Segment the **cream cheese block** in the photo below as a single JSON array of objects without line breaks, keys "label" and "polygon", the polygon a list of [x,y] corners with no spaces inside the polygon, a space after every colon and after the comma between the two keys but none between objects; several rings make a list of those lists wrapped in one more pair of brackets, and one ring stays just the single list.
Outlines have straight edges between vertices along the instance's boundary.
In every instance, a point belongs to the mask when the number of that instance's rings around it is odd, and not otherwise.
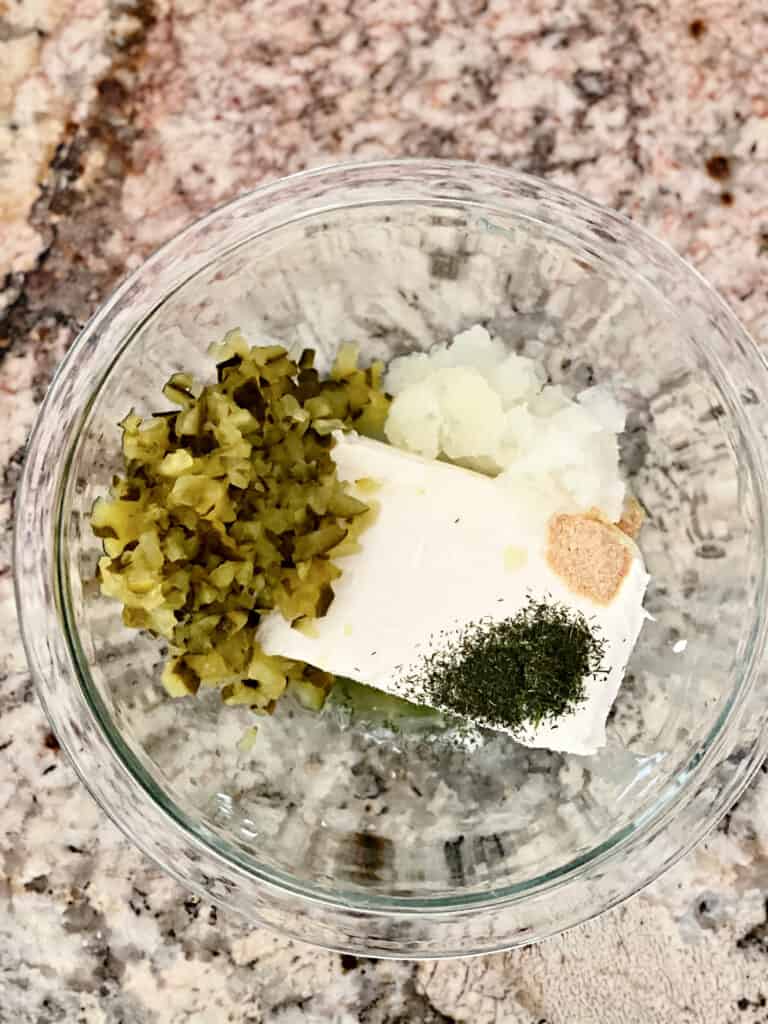
[{"label": "cream cheese block", "polygon": [[392,695],[435,706],[425,695],[413,691],[413,669],[451,633],[479,620],[499,621],[513,617],[533,598],[557,601],[581,612],[598,628],[605,643],[604,674],[586,680],[586,699],[574,712],[515,734],[521,744],[584,755],[594,754],[605,742],[605,723],[646,615],[642,603],[649,578],[636,545],[626,537],[629,568],[611,602],[602,604],[574,591],[551,565],[547,553],[553,515],[574,510],[555,506],[512,481],[491,477],[444,462],[429,459],[353,434],[336,434],[333,454],[340,478],[353,484],[359,480],[376,480],[375,494],[360,490],[358,497],[378,504],[378,516],[360,538],[361,551],[337,559],[343,575],[334,585],[335,597],[327,614],[305,632],[292,627],[277,611],[265,617],[258,638],[265,652],[303,660],[326,671],[374,686]]}]

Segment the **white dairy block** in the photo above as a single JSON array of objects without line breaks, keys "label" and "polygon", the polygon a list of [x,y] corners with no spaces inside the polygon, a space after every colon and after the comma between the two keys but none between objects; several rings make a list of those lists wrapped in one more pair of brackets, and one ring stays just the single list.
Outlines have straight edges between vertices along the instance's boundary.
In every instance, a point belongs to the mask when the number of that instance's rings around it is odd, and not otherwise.
[{"label": "white dairy block", "polygon": [[534,501],[513,484],[442,462],[426,459],[379,442],[338,433],[333,453],[341,480],[376,479],[379,515],[362,535],[360,552],[337,560],[344,574],[334,585],[335,597],[326,616],[313,622],[312,636],[294,629],[277,611],[268,615],[260,627],[259,640],[266,652],[303,660],[329,672],[375,686],[388,693],[447,710],[415,692],[408,672],[440,644],[439,636],[481,619],[502,620],[513,616],[527,604],[530,595],[560,602],[584,613],[599,628],[606,643],[604,662],[608,674],[586,680],[586,701],[572,713],[515,736],[523,744],[584,755],[592,754],[605,743],[605,722],[646,615],[641,604],[649,578],[637,548],[630,570],[612,604],[604,607],[571,592],[546,562],[547,527],[551,513],[570,510],[551,507],[537,495]]}]

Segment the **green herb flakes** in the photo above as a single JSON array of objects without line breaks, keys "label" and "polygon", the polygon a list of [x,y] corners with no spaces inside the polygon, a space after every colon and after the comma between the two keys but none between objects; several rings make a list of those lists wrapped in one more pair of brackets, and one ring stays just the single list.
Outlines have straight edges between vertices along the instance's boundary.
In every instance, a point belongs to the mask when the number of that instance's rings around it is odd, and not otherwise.
[{"label": "green herb flakes", "polygon": [[536,726],[545,720],[554,721],[574,710],[586,698],[585,681],[588,677],[606,674],[602,662],[605,651],[605,641],[583,615],[563,605],[529,598],[528,604],[515,616],[501,621],[482,620],[464,627],[458,633],[441,635],[439,649],[425,657],[420,665],[407,678],[410,699],[423,702],[483,725],[517,731],[525,726]]}]

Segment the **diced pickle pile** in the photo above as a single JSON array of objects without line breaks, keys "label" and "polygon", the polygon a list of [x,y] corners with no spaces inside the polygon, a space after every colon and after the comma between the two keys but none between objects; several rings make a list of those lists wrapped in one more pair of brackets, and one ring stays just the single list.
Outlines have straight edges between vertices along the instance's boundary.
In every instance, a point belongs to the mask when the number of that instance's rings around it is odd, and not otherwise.
[{"label": "diced pickle pile", "polygon": [[389,402],[381,387],[382,365],[359,370],[354,346],[343,346],[329,378],[323,380],[314,366],[314,351],[305,349],[296,363],[282,346],[250,347],[239,331],[233,331],[210,350],[217,364],[218,383],[199,388],[189,374],[174,374],[163,393],[179,410],[157,413],[145,422],[131,412],[122,423],[125,476],[114,478],[111,499],[98,499],[92,511],[92,528],[105,547],[98,569],[102,593],[122,601],[124,623],[168,639],[172,651],[163,673],[164,686],[173,697],[195,693],[201,685],[221,687],[224,701],[269,713],[288,686],[306,706],[319,708],[333,683],[333,677],[303,663],[264,654],[255,639],[261,615],[275,608],[298,626],[324,615],[333,599],[333,583],[341,574],[334,557],[356,552],[358,538],[374,513],[339,481],[331,454],[333,430],[349,427],[373,437],[381,436]]}]

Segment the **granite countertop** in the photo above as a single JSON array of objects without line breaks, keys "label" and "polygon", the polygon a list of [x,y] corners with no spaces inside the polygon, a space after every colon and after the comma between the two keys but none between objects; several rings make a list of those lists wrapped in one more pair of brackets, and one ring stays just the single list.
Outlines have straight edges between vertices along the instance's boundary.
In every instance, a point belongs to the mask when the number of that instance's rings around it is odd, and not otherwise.
[{"label": "granite countertop", "polygon": [[768,780],[763,775],[698,850],[629,904],[538,948],[452,963],[377,963],[304,947],[225,915],[184,892],[129,846],[92,803],[63,757],[34,696],[15,624],[11,577],[11,517],[25,440],[52,371],[76,332],[116,281],[168,236],[210,207],[272,177],[351,156],[410,155],[470,158],[539,173],[622,210],[672,245],[716,285],[760,343],[768,347],[768,16],[765,0],[571,0],[0,0],[0,555],[0,854],[0,1023],[145,1024],[268,1022],[543,1024],[735,1024],[768,1021]]}]

